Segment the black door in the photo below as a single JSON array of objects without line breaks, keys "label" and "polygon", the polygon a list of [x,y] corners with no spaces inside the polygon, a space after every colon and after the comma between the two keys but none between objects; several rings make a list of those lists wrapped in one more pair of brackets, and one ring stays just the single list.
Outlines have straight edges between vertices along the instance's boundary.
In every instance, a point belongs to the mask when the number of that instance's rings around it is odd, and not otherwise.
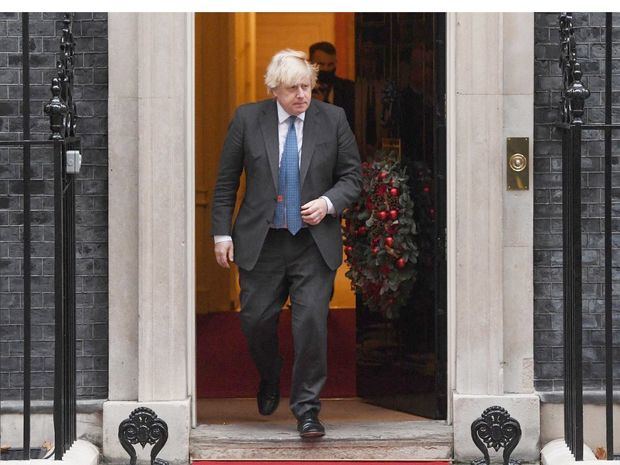
[{"label": "black door", "polygon": [[[446,417],[447,340],[446,319],[446,182],[445,73],[445,13],[361,13],[356,15],[356,104],[362,101],[363,110],[356,121],[356,133],[363,159],[370,160],[385,137],[400,139],[402,160],[410,177],[409,185],[415,205],[415,217],[418,233],[415,237],[419,250],[416,283],[407,304],[399,309],[397,317],[388,318],[380,314],[368,311],[359,295],[357,299],[357,385],[358,395],[377,405],[436,419]],[[381,119],[381,95],[389,82],[395,83],[398,90],[395,123],[387,127]]]}]

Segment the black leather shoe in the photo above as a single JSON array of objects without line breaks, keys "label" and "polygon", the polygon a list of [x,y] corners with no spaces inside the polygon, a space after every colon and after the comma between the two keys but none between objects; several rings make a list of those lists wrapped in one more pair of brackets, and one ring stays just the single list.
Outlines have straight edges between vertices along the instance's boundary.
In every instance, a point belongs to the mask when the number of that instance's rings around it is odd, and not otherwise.
[{"label": "black leather shoe", "polygon": [[321,437],[325,435],[325,428],[321,423],[318,418],[318,413],[314,410],[310,410],[298,417],[297,422],[297,428],[301,437],[304,438],[316,438]]},{"label": "black leather shoe", "polygon": [[258,412],[262,415],[270,415],[278,408],[280,397],[279,386],[279,382],[273,382],[261,381],[257,395]]}]

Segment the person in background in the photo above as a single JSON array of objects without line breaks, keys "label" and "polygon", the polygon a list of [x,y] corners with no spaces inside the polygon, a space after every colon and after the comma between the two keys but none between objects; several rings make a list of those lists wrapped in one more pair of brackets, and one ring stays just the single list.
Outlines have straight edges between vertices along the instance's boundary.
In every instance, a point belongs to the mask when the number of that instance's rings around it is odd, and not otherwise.
[{"label": "person in background", "polygon": [[355,131],[355,91],[354,82],[348,79],[341,78],[336,75],[337,56],[335,46],[329,42],[318,42],[311,45],[309,49],[309,61],[319,66],[319,70],[318,74],[317,85],[313,91],[313,97],[326,102],[331,103],[344,109],[347,119],[352,130]]}]

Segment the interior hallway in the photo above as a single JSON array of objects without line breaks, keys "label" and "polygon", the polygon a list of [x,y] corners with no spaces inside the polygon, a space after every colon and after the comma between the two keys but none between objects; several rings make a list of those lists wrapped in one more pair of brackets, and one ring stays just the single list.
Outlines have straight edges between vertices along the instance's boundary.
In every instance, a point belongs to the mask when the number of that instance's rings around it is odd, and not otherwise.
[{"label": "interior hallway", "polygon": [[[275,413],[269,417],[262,416],[258,413],[255,398],[233,399],[199,399],[197,406],[198,424],[226,425],[235,424],[289,423],[294,424],[294,419],[288,407],[288,398],[281,398],[279,406]],[[328,423],[365,422],[397,422],[426,420],[422,417],[372,405],[359,398],[346,398],[342,399],[322,399],[321,421]]]}]

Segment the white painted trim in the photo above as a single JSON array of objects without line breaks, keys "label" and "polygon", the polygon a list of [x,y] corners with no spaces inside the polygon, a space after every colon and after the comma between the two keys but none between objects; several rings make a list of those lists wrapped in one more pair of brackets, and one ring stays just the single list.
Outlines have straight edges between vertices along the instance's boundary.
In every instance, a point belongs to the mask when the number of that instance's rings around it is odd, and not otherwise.
[{"label": "white painted trim", "polygon": [[583,457],[583,461],[577,462],[563,439],[555,439],[545,445],[541,451],[541,463],[544,465],[568,465],[572,464],[587,465],[591,465],[620,464],[620,461],[606,460],[597,460],[592,451],[588,446],[584,444]]},{"label": "white painted trim", "polygon": [[38,459],[24,460],[12,460],[2,461],[3,465],[97,465],[99,462],[99,450],[94,445],[87,441],[79,439],[75,441],[68,451],[67,450],[63,456],[62,460]]},{"label": "white painted trim", "polygon": [[70,465],[97,465],[99,461],[99,451],[96,446],[85,440],[77,439],[70,448],[64,455],[60,463]]},{"label": "white painted trim", "polygon": [[456,28],[457,24],[456,13],[446,13],[446,20],[446,170],[446,179],[447,231],[446,235],[447,285],[447,403],[447,424],[453,424],[453,400],[452,395],[456,388],[456,319],[455,315],[456,305],[456,203],[456,74]]},{"label": "white painted trim", "polygon": [[186,52],[186,136],[186,208],[187,274],[187,338],[187,365],[188,394],[190,398],[190,426],[194,428],[197,424],[197,415],[196,411],[197,399],[196,374],[195,303],[196,290],[195,261],[195,160],[195,43],[194,13],[186,13],[186,39],[187,43]]}]

